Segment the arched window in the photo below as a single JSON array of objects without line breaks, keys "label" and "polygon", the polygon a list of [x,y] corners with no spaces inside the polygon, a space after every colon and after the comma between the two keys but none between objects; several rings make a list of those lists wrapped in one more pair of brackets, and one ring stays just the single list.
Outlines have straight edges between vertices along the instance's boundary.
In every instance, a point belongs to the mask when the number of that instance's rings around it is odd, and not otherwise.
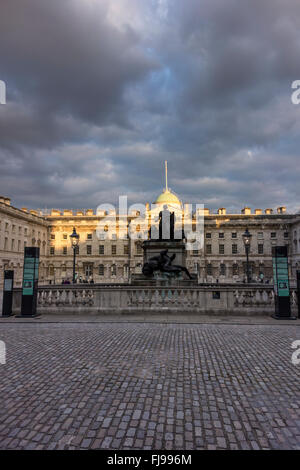
[{"label": "arched window", "polygon": [[123,273],[124,277],[127,277],[128,276],[129,268],[128,264],[125,264],[123,267]]},{"label": "arched window", "polygon": [[210,276],[212,275],[212,265],[210,262],[208,265],[207,263],[206,270],[206,274]]},{"label": "arched window", "polygon": [[112,276],[116,276],[117,272],[116,266],[114,263],[111,267],[111,272]]},{"label": "arched window", "polygon": [[221,263],[220,266],[220,275],[221,275],[225,276],[226,274],[226,265],[223,263]]},{"label": "arched window", "polygon": [[99,276],[103,276],[104,274],[104,266],[105,265],[101,264],[99,266]]}]

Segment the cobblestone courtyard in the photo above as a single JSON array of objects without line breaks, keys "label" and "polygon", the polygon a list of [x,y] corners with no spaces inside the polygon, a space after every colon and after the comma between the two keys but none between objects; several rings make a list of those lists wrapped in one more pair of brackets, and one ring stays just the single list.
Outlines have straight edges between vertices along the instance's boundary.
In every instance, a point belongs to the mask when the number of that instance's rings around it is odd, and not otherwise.
[{"label": "cobblestone courtyard", "polygon": [[299,388],[300,366],[293,365],[291,343],[300,338],[300,327],[292,323],[288,325],[188,324],[96,323],[82,323],[0,324],[0,340],[5,341],[7,353],[6,365],[0,365],[0,449],[7,449],[225,449],[300,449],[300,392]]}]

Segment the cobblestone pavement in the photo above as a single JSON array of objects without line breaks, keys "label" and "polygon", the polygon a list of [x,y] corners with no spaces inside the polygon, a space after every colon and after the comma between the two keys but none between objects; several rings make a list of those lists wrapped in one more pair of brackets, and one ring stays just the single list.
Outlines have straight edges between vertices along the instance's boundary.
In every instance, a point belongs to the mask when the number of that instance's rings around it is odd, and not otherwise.
[{"label": "cobblestone pavement", "polygon": [[7,354],[6,364],[0,366],[0,449],[214,449],[300,449],[300,367],[292,364],[292,342],[300,339],[300,327],[294,324],[249,325],[189,324],[95,323],[0,324],[0,340],[5,341]]}]

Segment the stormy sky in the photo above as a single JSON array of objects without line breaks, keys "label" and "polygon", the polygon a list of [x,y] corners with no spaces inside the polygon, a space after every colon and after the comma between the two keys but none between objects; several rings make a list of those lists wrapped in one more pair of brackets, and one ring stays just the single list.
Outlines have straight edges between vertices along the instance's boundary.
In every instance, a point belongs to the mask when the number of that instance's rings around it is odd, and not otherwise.
[{"label": "stormy sky", "polygon": [[168,160],[170,188],[185,202],[203,203],[214,210],[222,206],[235,213],[246,205],[256,209],[286,205],[291,212],[300,210],[300,106],[291,103],[292,81],[300,79],[300,0],[7,0],[2,0],[0,8],[0,80],[5,81],[7,89],[6,105],[0,105],[0,194],[11,197],[13,206],[39,208],[93,208],[102,203],[115,203],[119,195],[127,195],[130,203],[153,201],[164,186],[164,160]]}]

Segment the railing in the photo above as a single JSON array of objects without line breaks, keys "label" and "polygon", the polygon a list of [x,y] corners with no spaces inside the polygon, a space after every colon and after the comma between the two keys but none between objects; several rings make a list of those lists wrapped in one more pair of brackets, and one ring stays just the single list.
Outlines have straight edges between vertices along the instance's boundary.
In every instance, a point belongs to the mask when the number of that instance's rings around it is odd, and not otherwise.
[{"label": "railing", "polygon": [[[264,314],[274,312],[274,292],[272,286],[263,286],[259,285],[248,287],[244,285],[229,285],[223,286],[219,284],[214,286],[144,286],[134,287],[130,285],[78,285],[40,286],[38,292],[38,312],[43,313],[96,313],[113,313],[117,314],[124,313],[158,313],[162,312],[187,313],[219,313],[239,315]],[[14,312],[20,311],[21,299],[21,289],[14,289]],[[298,304],[296,289],[291,289],[291,300],[292,310],[296,313]]]}]

